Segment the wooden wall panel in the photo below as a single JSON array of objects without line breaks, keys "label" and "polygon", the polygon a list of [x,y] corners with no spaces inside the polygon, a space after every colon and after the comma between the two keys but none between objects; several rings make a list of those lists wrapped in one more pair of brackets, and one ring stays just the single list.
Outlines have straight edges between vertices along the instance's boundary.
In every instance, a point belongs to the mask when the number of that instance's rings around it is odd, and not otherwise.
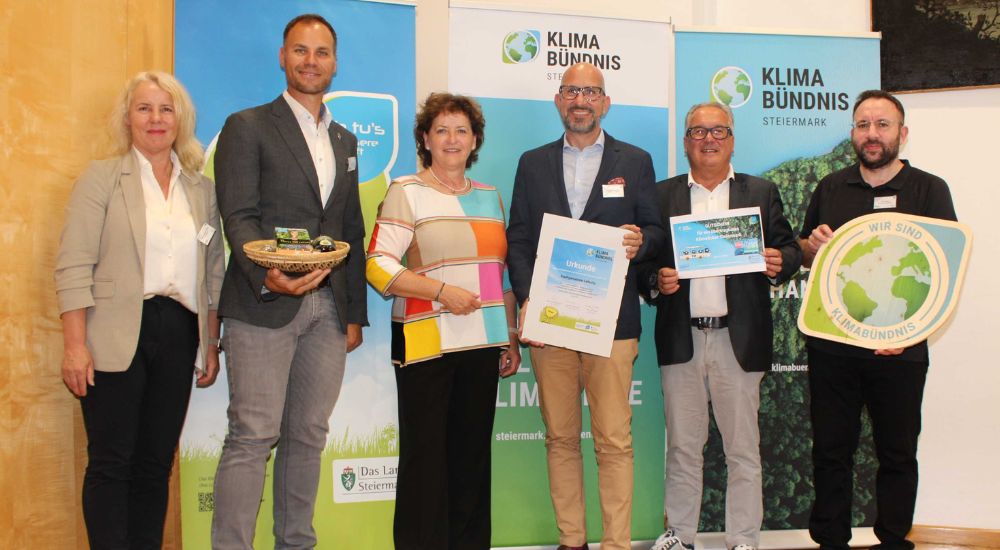
[{"label": "wooden wall panel", "polygon": [[46,2],[2,2],[0,10],[0,104],[0,258],[0,415],[0,548],[87,548],[79,502],[86,443],[77,402],[62,385],[59,371],[62,347],[52,274],[64,206],[74,180],[88,161],[98,156],[104,142],[106,117],[117,92],[129,76],[143,68],[173,69],[173,2],[169,0],[50,0]]},{"label": "wooden wall panel", "polygon": [[127,45],[128,56],[125,60],[125,74],[131,76],[140,71],[153,69],[173,71],[174,37],[174,0],[126,0],[128,15],[126,23]]}]

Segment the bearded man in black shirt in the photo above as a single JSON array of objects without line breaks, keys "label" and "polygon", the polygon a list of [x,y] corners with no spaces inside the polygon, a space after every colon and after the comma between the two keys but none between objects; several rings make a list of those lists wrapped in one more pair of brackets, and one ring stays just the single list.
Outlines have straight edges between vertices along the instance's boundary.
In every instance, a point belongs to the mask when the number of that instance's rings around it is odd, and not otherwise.
[{"label": "bearded man in black shirt", "polygon": [[[853,457],[860,436],[862,407],[867,407],[873,424],[873,436],[879,465],[876,476],[877,515],[874,528],[880,550],[913,549],[913,544],[905,538],[912,525],[917,489],[917,441],[921,425],[921,404],[929,361],[926,340],[907,348],[872,350],[810,337],[808,341],[808,356],[816,500],[809,521],[810,535],[822,548],[847,550],[851,534],[851,520]],[[855,218],[883,210],[955,221],[956,216],[947,184],[941,178],[915,168],[897,156],[908,135],[902,103],[884,90],[862,91],[854,106],[851,140],[859,162],[822,179],[812,196],[799,237],[803,255],[803,266],[809,267],[821,246],[828,242],[837,228]]]}]

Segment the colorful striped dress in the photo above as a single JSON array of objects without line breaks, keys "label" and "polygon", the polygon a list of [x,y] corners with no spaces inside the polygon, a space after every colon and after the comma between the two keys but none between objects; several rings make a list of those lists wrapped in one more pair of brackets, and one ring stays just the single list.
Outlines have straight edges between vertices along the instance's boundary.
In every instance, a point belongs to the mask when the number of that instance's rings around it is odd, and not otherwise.
[{"label": "colorful striped dress", "polygon": [[380,207],[367,254],[367,280],[382,296],[388,296],[393,282],[404,269],[478,294],[483,307],[467,315],[452,315],[439,302],[416,298],[395,297],[392,309],[392,360],[394,364],[405,365],[439,357],[445,353],[478,348],[506,346],[509,341],[508,324],[502,295],[510,288],[505,281],[505,261],[507,249],[505,233],[505,211],[496,187],[474,182],[468,191],[454,195],[441,192],[412,175],[392,181]]}]

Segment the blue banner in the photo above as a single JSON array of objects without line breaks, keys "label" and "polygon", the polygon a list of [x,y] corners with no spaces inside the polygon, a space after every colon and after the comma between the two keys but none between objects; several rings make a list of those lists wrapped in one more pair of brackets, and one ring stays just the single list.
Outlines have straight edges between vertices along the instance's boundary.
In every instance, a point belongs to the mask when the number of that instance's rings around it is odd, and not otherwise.
[{"label": "blue banner", "polygon": [[[415,115],[414,6],[350,0],[284,1],[249,0],[237,4],[217,1],[176,0],[175,72],[191,93],[198,110],[197,137],[208,146],[207,175],[213,176],[214,141],[226,118],[234,112],[272,101],[287,87],[278,59],[284,25],[297,14],[318,13],[328,20],[337,32],[338,71],[325,101],[336,121],[358,136],[359,190],[369,236],[377,208],[392,177],[415,172],[415,145],[409,130]],[[321,548],[392,548],[393,491],[370,491],[366,478],[395,470],[398,453],[395,383],[390,358],[389,303],[369,289],[369,327],[364,332],[364,344],[349,355],[343,387],[330,424],[330,433],[324,454],[314,524]],[[194,392],[180,448],[183,539],[186,548],[208,548],[212,510],[214,475],[226,431],[227,383],[224,369],[214,387]],[[273,547],[269,475],[258,520],[255,548]]]},{"label": "blue banner", "polygon": [[[812,191],[823,176],[855,162],[849,138],[853,102],[860,91],[879,87],[879,42],[876,34],[849,37],[680,31],[675,34],[677,173],[686,173],[690,169],[683,148],[686,112],[692,105],[713,100],[728,104],[735,114],[733,170],[767,178],[777,184],[784,202],[785,214],[797,235]],[[764,498],[764,529],[806,529],[813,498],[810,427],[804,341],[796,322],[808,272],[801,272],[789,282],[771,290],[774,321],[774,364],[762,384],[759,416]],[[705,455],[704,489],[701,520],[701,531],[724,531],[726,470],[721,440],[714,424]],[[856,525],[870,525],[874,516],[873,499],[875,462],[870,437],[868,422],[857,459],[854,520]]]}]

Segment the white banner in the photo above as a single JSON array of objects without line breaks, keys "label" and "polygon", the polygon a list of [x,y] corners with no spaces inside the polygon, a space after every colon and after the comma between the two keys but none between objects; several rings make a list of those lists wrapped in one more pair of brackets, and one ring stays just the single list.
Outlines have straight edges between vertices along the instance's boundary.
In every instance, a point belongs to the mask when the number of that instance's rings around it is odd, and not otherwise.
[{"label": "white banner", "polygon": [[[486,140],[469,177],[496,186],[509,206],[516,165],[523,152],[561,138],[564,128],[553,101],[564,71],[577,62],[588,61],[601,69],[612,105],[601,126],[609,135],[650,152],[658,180],[667,176],[669,110],[673,57],[669,24],[664,23],[465,8],[450,9],[449,90],[477,97],[486,119]],[[537,385],[526,349],[520,371],[500,384],[493,448],[493,547],[558,544],[558,540],[549,491]],[[633,406],[633,438],[636,480],[633,501],[632,540],[651,540],[662,532],[663,459],[664,439],[662,399],[652,339],[652,308],[644,308],[645,331],[635,368],[630,401]],[[582,445],[587,503],[587,535],[590,542],[600,540],[602,528],[588,406],[584,403]]]},{"label": "white banner", "polygon": [[564,70],[579,62],[589,62],[601,69],[605,77],[607,92],[616,103],[667,108],[669,97],[669,61],[672,57],[667,23],[662,23],[561,15],[460,8],[451,8],[450,13],[449,91],[480,97],[551,100]]}]

